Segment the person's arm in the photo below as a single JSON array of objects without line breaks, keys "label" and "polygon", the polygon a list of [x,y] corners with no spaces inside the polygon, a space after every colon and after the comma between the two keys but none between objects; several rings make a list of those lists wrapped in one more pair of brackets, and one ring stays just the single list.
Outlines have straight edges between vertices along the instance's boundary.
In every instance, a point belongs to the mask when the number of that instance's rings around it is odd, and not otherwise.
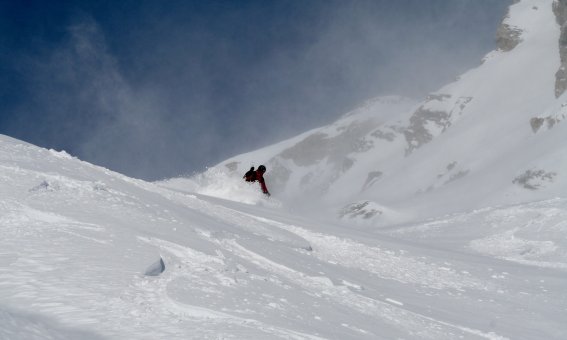
[{"label": "person's arm", "polygon": [[260,177],[259,181],[261,186],[262,192],[267,195],[270,196],[270,194],[265,183],[265,181],[263,177]]}]

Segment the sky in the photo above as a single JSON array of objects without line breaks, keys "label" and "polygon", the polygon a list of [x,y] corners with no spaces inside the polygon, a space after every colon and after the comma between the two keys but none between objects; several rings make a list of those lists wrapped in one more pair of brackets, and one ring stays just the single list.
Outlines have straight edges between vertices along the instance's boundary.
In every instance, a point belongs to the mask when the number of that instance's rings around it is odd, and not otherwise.
[{"label": "sky", "polygon": [[195,173],[234,155],[274,143],[313,128],[329,123],[369,98],[395,94],[419,99],[454,79],[461,73],[480,64],[483,55],[495,47],[495,32],[512,0],[312,0],[188,1],[178,0],[66,1],[0,0],[0,133],[41,146],[65,151],[82,159],[134,177],[151,180]]}]

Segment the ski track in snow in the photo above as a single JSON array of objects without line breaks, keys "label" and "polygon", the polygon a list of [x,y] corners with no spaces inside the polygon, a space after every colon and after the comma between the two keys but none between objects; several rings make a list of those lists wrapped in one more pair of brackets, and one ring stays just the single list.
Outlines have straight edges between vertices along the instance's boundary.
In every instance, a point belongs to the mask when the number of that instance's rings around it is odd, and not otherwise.
[{"label": "ski track in snow", "polygon": [[[442,266],[433,266],[422,261],[416,260],[406,255],[399,255],[392,251],[385,251],[375,247],[370,247],[354,241],[334,236],[311,232],[305,229],[292,225],[288,225],[260,217],[254,217],[261,221],[295,233],[309,241],[314,248],[313,254],[321,260],[334,264],[361,269],[387,279],[392,279],[400,282],[426,285],[435,289],[443,289],[450,288],[460,290],[467,288],[486,290],[491,285],[458,274],[452,269]],[[234,248],[248,254],[252,261],[263,263],[273,271],[282,273],[293,281],[298,282],[303,282],[310,290],[334,297],[341,303],[361,312],[371,315],[379,315],[383,318],[397,324],[401,320],[414,324],[416,329],[424,328],[434,330],[440,325],[455,329],[489,339],[508,339],[493,333],[488,333],[438,320],[403,309],[395,307],[402,305],[400,302],[387,299],[380,301],[357,295],[344,286],[337,287],[328,279],[317,277],[309,277],[278,264],[272,262],[239,246],[236,242],[231,242]],[[418,334],[420,337],[438,339],[443,338],[450,334],[449,338],[456,335],[448,333]],[[433,325],[423,325],[430,321]],[[412,327],[406,323],[403,327]]]}]

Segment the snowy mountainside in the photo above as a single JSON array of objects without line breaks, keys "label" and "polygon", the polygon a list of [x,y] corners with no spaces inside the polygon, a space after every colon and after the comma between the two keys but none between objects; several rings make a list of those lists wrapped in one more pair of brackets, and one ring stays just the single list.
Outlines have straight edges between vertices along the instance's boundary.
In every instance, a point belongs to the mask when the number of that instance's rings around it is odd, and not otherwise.
[{"label": "snowy mountainside", "polygon": [[[564,1],[524,0],[512,5],[498,32],[498,48],[487,55],[480,66],[465,73],[459,79],[431,94],[421,103],[394,97],[379,99],[332,124],[265,148],[230,158],[204,174],[190,179],[175,179],[166,186],[195,189],[204,178],[214,177],[217,182],[225,181],[221,177],[238,178],[252,165],[266,164],[268,168],[266,178],[273,195],[296,209],[317,204],[349,221],[363,220],[382,225],[497,204],[510,204],[563,196],[567,191],[567,151],[566,144],[567,126],[564,122],[567,96],[559,90],[563,56],[560,36],[567,28],[559,24],[567,6]],[[368,211],[356,209],[369,204],[375,206]],[[218,197],[231,198],[219,192]]]},{"label": "snowy mountainside", "polygon": [[496,207],[446,216],[424,222],[394,226],[372,233],[299,217],[277,207],[245,204],[166,188],[127,177],[73,158],[66,153],[47,150],[0,135],[0,312],[0,339],[203,339],[220,338],[243,339],[458,339],[564,339],[567,335],[564,317],[567,306],[567,200],[555,199],[519,205]]}]

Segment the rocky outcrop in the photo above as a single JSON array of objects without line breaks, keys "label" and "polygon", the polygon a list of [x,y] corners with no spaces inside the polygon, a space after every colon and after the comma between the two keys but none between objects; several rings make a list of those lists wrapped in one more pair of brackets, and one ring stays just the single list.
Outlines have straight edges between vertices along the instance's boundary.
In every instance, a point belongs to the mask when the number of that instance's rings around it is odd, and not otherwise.
[{"label": "rocky outcrop", "polygon": [[365,220],[371,219],[371,218],[382,215],[383,213],[378,207],[375,203],[367,201],[363,201],[350,204],[341,209],[338,216],[342,219],[348,218],[349,219],[356,219],[361,218]]},{"label": "rocky outcrop", "polygon": [[408,143],[408,147],[405,154],[409,154],[414,150],[431,141],[434,136],[429,127],[433,125],[441,129],[441,133],[451,124],[449,112],[444,111],[427,109],[421,106],[410,119],[410,125],[404,134]]},{"label": "rocky outcrop", "polygon": [[382,129],[378,129],[372,133],[371,136],[380,139],[385,140],[391,142],[396,138],[396,134],[394,132],[388,131],[383,131]]},{"label": "rocky outcrop", "polygon": [[283,151],[280,155],[281,159],[293,161],[296,165],[304,167],[314,165],[327,158],[329,164],[334,165],[337,171],[341,171],[352,166],[349,161],[347,156],[352,153],[361,153],[369,151],[373,148],[373,141],[365,137],[372,129],[374,125],[364,121],[352,123],[339,129],[340,133],[334,136],[329,136],[323,133],[316,133],[309,136],[295,145]]},{"label": "rocky outcrop", "polygon": [[446,94],[432,94],[427,97],[426,103],[418,108],[414,113],[410,119],[410,123],[404,133],[408,146],[406,150],[406,155],[409,155],[414,150],[431,141],[437,135],[444,132],[453,122],[456,118],[462,114],[467,105],[473,98],[471,97],[460,97],[454,98],[450,95]]},{"label": "rocky outcrop", "polygon": [[567,23],[567,0],[555,0],[553,3],[553,11],[556,17],[556,20],[559,25],[562,26],[566,23]]},{"label": "rocky outcrop", "polygon": [[530,119],[530,125],[534,133],[536,133],[543,129],[544,130],[548,130],[552,128],[557,124],[561,122],[566,118],[566,114],[559,114],[555,115],[552,115],[544,117],[535,117]]},{"label": "rocky outcrop", "polygon": [[366,180],[362,188],[363,191],[367,189],[373,185],[383,174],[381,171],[372,171],[370,172],[369,172]]},{"label": "rocky outcrop", "polygon": [[555,0],[553,4],[553,11],[556,17],[557,23],[561,26],[561,30],[559,42],[560,56],[561,63],[560,67],[555,76],[556,80],[555,85],[555,96],[558,97],[562,95],[567,88],[567,0]]},{"label": "rocky outcrop", "polygon": [[502,23],[499,27],[496,34],[496,42],[499,50],[506,52],[510,51],[516,47],[521,41],[522,30],[510,25],[506,23]]},{"label": "rocky outcrop", "polygon": [[326,134],[317,133],[307,137],[296,145],[283,151],[280,156],[285,159],[292,159],[297,166],[308,166],[313,165],[325,158],[329,148],[330,148],[330,140]]},{"label": "rocky outcrop", "polygon": [[460,179],[468,175],[470,170],[462,168],[457,161],[453,161],[446,166],[442,173],[438,174],[432,184],[431,184],[425,189],[420,189],[415,193],[420,194],[430,192],[438,188]]},{"label": "rocky outcrop", "polygon": [[552,182],[557,174],[554,172],[548,172],[544,170],[538,169],[528,170],[523,173],[515,178],[512,182],[526,189],[531,190],[537,190],[543,186],[545,182]]}]

